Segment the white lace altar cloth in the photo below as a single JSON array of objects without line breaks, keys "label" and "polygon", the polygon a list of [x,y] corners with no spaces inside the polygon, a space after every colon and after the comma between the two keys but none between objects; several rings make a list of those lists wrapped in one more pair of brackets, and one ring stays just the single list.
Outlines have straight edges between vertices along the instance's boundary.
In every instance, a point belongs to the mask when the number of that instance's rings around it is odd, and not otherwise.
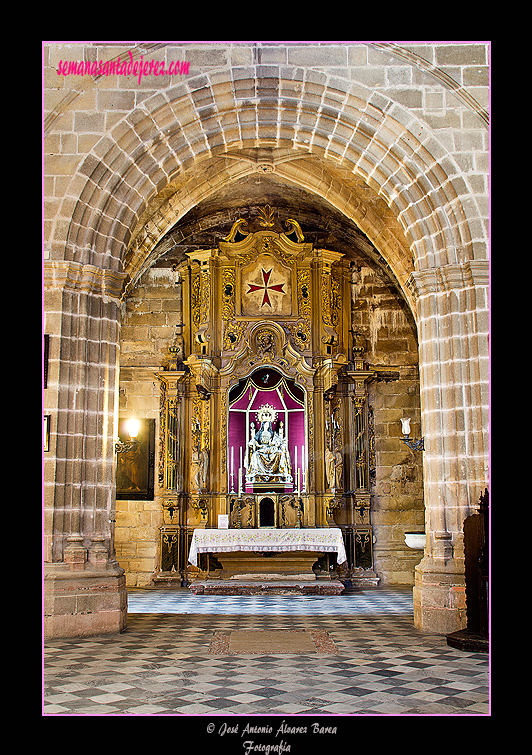
[{"label": "white lace altar cloth", "polygon": [[341,564],[347,560],[344,544],[341,532],[339,528],[295,529],[262,529],[198,529],[194,530],[189,553],[189,562],[196,566],[198,553],[219,553],[241,551],[270,552],[306,551],[327,552],[337,552],[337,563]]}]

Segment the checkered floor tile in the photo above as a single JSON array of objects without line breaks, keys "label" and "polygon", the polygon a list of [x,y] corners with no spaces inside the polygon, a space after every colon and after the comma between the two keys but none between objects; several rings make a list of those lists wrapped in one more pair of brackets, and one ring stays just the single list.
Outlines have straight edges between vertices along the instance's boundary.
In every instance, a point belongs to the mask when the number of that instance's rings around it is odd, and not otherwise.
[{"label": "checkered floor tile", "polygon": [[[336,597],[248,596],[191,596],[187,591],[137,590],[130,593],[127,631],[119,635],[46,641],[45,652],[43,713],[61,715],[188,715],[311,716],[453,714],[485,715],[489,713],[488,692],[488,654],[463,652],[448,646],[444,637],[421,632],[413,627],[411,590],[386,590],[374,588]],[[216,636],[245,632],[306,632],[329,638],[333,652],[320,652],[320,648],[295,653],[245,652],[222,654],[210,653]]]},{"label": "checkered floor tile", "polygon": [[301,595],[287,596],[230,596],[194,595],[187,590],[134,590],[130,592],[128,606],[131,613],[225,614],[258,615],[272,613],[278,615],[303,615],[307,614],[327,616],[346,613],[390,615],[405,614],[411,615],[413,610],[412,601],[412,589],[381,589],[353,590],[339,596],[305,596]]}]

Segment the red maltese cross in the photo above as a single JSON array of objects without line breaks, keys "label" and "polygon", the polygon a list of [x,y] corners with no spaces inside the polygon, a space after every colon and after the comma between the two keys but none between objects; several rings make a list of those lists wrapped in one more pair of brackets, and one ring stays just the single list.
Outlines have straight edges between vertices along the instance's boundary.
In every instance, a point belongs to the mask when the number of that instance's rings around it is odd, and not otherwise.
[{"label": "red maltese cross", "polygon": [[264,290],[263,300],[261,306],[268,305],[272,307],[268,291],[276,291],[284,293],[284,284],[268,285],[272,269],[268,271],[261,269],[264,285],[260,286],[253,284],[248,284],[249,288],[247,293],[256,292],[254,291]]}]

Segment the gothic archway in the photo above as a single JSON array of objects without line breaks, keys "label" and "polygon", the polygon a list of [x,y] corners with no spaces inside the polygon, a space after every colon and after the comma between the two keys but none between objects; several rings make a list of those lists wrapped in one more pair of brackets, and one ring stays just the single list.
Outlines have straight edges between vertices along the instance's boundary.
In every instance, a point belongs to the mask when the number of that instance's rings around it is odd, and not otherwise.
[{"label": "gothic archway", "polygon": [[[56,484],[51,552],[55,561],[86,559],[87,547],[98,564],[105,549],[112,554],[112,529],[107,511],[113,494],[113,423],[116,377],[118,331],[121,285],[136,281],[168,229],[213,191],[249,175],[270,172],[329,201],[362,229],[394,274],[416,318],[419,333],[427,514],[426,573],[434,575],[449,563],[453,576],[449,595],[460,592],[462,518],[474,508],[487,475],[487,265],[481,215],[451,154],[429,129],[396,102],[355,82],[337,78],[324,81],[298,80],[297,94],[290,95],[295,79],[285,79],[281,67],[248,66],[194,77],[175,89],[153,95],[109,128],[74,172],[53,225],[44,280],[53,298],[52,310],[60,313],[61,352],[58,358],[58,386],[71,386],[58,398],[57,475],[70,484]],[[209,92],[209,107],[205,107],[201,92]],[[416,620],[431,622],[429,599],[426,617]],[[101,425],[96,431],[89,406]],[[261,100],[266,84],[270,101]],[[460,393],[451,390],[455,384],[464,387]],[[82,467],[72,461],[84,457]],[[90,343],[91,361],[85,358]]]}]

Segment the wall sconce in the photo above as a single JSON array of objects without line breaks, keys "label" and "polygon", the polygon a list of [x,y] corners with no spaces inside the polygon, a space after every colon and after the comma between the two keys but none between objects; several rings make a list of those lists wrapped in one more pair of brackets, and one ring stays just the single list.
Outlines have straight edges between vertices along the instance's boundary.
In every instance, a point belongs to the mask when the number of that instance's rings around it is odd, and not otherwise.
[{"label": "wall sconce", "polygon": [[139,433],[140,427],[140,421],[134,418],[132,418],[126,421],[126,428],[130,438],[130,440],[124,442],[120,440],[115,442],[115,453],[124,453],[128,451],[133,450],[138,447],[139,443],[136,439]]},{"label": "wall sconce", "polygon": [[418,440],[410,439],[410,418],[405,418],[401,420],[403,436],[402,440],[410,449],[416,451],[420,451],[424,450],[424,439],[423,437]]},{"label": "wall sconce", "polygon": [[135,419],[136,418],[131,418],[126,421],[126,427],[131,440],[135,439],[139,435],[140,424],[139,420]]}]

